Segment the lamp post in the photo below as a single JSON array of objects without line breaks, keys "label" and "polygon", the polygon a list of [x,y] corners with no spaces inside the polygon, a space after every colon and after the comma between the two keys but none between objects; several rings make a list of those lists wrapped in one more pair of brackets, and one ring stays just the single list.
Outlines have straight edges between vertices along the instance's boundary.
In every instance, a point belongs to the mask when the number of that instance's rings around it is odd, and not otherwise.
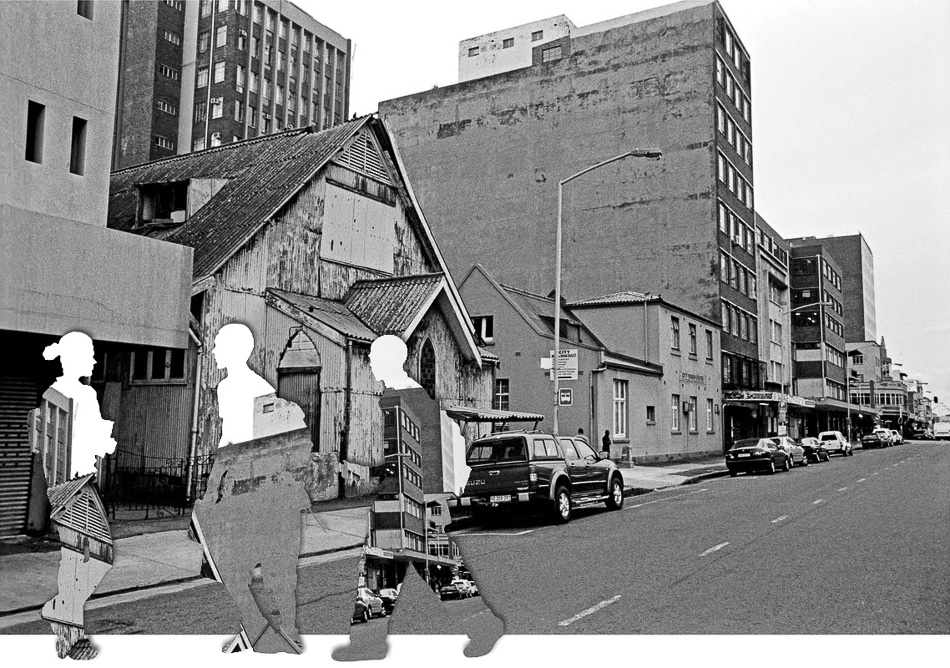
[{"label": "lamp post", "polygon": [[658,160],[662,157],[662,152],[658,149],[635,149],[608,159],[586,168],[558,182],[557,226],[556,231],[556,266],[555,289],[554,342],[555,347],[552,362],[552,372],[554,376],[554,403],[553,426],[554,435],[559,435],[558,413],[560,401],[560,340],[562,236],[563,187],[571,181],[594,170],[619,160],[629,157],[634,157]]}]

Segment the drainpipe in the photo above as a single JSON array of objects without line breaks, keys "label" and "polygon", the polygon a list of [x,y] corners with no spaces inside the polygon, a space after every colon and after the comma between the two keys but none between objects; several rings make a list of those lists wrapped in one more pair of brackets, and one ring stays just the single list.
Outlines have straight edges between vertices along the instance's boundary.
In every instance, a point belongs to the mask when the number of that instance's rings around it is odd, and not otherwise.
[{"label": "drainpipe", "polygon": [[351,432],[352,386],[352,361],[353,349],[352,340],[348,338],[346,342],[345,375],[344,414],[343,436],[340,443],[339,460],[340,465],[339,484],[339,498],[345,498],[346,480],[344,466],[349,457],[348,449]]},{"label": "drainpipe", "polygon": [[197,445],[200,388],[202,380],[203,344],[189,326],[189,333],[197,348],[194,377],[194,388],[193,411],[188,458],[186,464],[185,480],[187,485],[186,490],[186,501],[190,502],[192,498],[192,492],[191,479],[196,455]]},{"label": "drainpipe", "polygon": [[643,328],[644,350],[644,361],[649,361],[649,352],[648,329],[647,302],[643,301]]},{"label": "drainpipe", "polygon": [[595,396],[596,396],[594,380],[594,374],[603,374],[606,370],[606,365],[602,358],[601,366],[591,370],[590,377],[590,398],[589,423],[591,446],[599,452],[599,448],[597,444],[600,437],[600,429],[596,419],[595,402]]}]

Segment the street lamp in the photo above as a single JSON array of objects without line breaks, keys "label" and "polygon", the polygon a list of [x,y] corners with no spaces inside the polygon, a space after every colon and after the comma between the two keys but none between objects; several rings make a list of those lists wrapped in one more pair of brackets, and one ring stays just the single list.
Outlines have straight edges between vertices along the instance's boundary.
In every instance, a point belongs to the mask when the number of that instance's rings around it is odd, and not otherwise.
[{"label": "street lamp", "polygon": [[554,375],[554,395],[555,399],[553,421],[553,427],[554,435],[559,435],[558,413],[560,401],[559,393],[560,387],[560,339],[562,236],[563,186],[575,179],[594,170],[619,160],[629,157],[645,158],[658,161],[662,156],[662,152],[658,149],[636,149],[613,157],[586,168],[558,182],[558,198],[556,240],[555,312],[554,321],[554,341],[555,347],[552,362],[552,371]]}]

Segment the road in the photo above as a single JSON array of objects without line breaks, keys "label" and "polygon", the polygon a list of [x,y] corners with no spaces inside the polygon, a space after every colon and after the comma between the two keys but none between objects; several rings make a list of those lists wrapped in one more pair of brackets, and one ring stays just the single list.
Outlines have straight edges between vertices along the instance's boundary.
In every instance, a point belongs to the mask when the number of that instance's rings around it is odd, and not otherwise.
[{"label": "road", "polygon": [[[627,499],[624,509],[612,512],[602,508],[578,509],[570,524],[552,527],[532,518],[475,528],[454,534],[484,597],[441,603],[417,577],[407,583],[389,628],[392,633],[421,634],[464,633],[463,621],[478,614],[483,599],[505,620],[507,634],[950,634],[950,444],[923,442],[869,451],[773,475],[757,474],[711,480]],[[203,584],[144,599],[111,602],[86,614],[90,633],[228,634],[237,628],[237,614],[220,584]],[[348,634],[358,559],[344,555],[310,564],[299,571],[298,620],[303,634]],[[3,633],[49,633],[47,624],[37,621],[4,628]],[[386,619],[354,627],[356,634],[384,634]]]}]

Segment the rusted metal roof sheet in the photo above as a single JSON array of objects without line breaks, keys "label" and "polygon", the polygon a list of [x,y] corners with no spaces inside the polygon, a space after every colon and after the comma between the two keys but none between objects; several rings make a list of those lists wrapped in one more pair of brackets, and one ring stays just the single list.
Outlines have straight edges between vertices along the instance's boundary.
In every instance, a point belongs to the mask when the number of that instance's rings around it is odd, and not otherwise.
[{"label": "rusted metal roof sheet", "polygon": [[432,300],[436,293],[444,287],[445,276],[441,273],[434,273],[385,279],[365,280],[358,281],[351,286],[344,299],[345,306],[358,316],[365,325],[380,335],[391,334],[399,336],[403,335],[421,312]]},{"label": "rusted metal roof sheet", "polygon": [[51,507],[51,516],[61,512],[71,500],[78,495],[87,482],[89,482],[95,478],[95,474],[88,474],[73,479],[48,489],[48,496]]},{"label": "rusted metal roof sheet", "polygon": [[307,314],[331,328],[350,338],[368,342],[374,341],[378,336],[362,322],[359,318],[342,303],[303,294],[285,291],[271,288],[268,292]]},{"label": "rusted metal roof sheet", "polygon": [[214,273],[258,231],[274,214],[322,168],[371,117],[367,116],[320,132],[314,132],[309,128],[278,133],[153,162],[113,173],[111,180],[108,226],[133,232],[135,224],[139,185],[179,182],[197,178],[228,180],[226,184],[181,227],[160,233],[165,240],[194,248],[194,276],[196,280]]}]

